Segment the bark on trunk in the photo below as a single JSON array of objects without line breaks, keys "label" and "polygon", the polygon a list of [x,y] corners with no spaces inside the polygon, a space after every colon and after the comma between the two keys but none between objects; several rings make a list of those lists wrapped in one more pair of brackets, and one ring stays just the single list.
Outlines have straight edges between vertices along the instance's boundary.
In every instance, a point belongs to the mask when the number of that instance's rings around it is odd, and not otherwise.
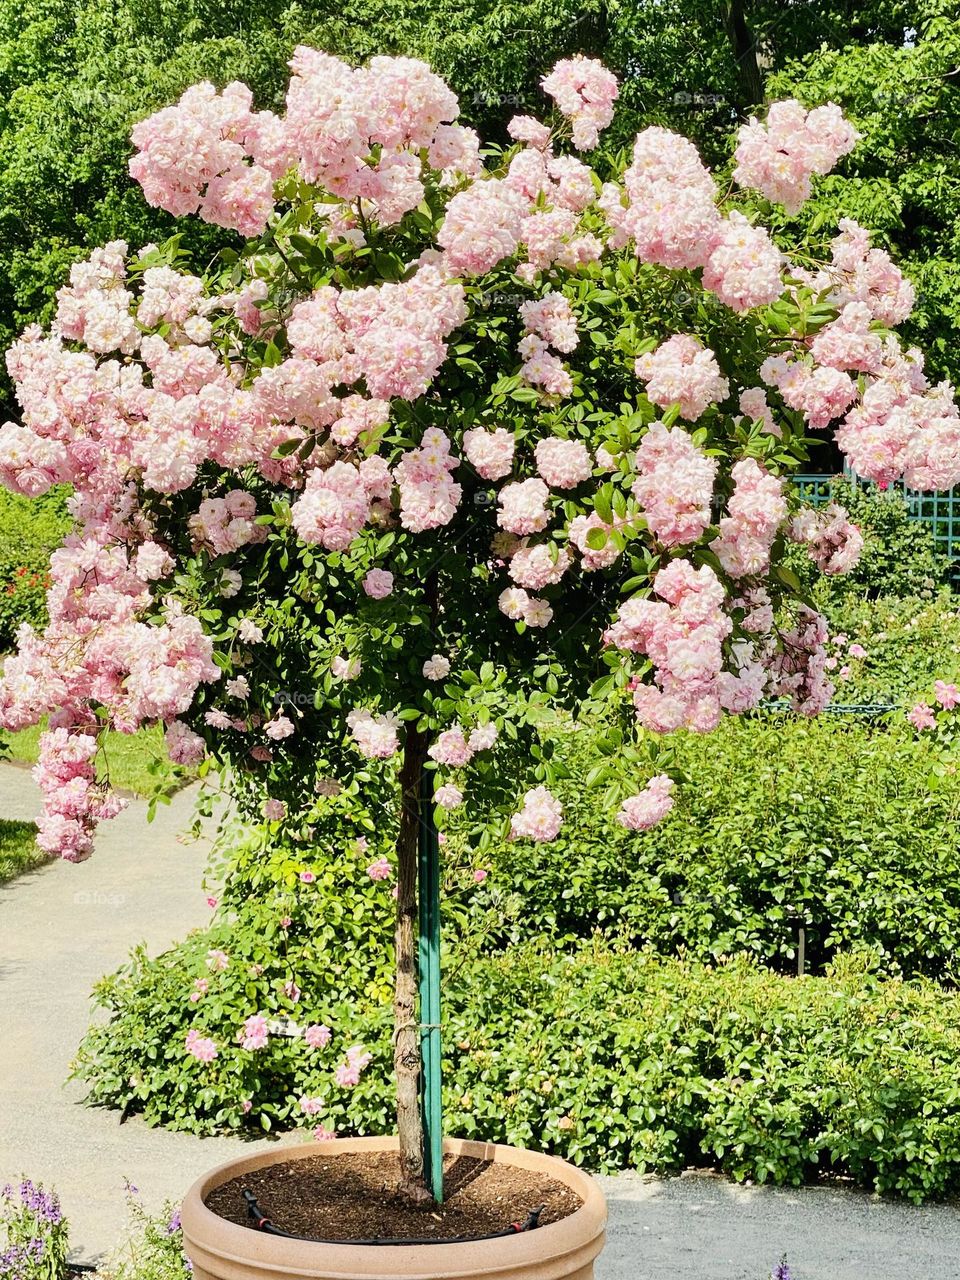
[{"label": "bark on trunk", "polygon": [[400,1192],[409,1202],[426,1205],[434,1202],[424,1180],[422,1113],[420,1105],[421,1058],[417,1011],[417,976],[416,945],[420,777],[427,753],[428,737],[410,726],[407,731],[400,777],[401,809],[397,847],[398,859],[396,937],[396,978],[394,1008],[394,1061],[397,1092],[397,1116],[400,1151]]},{"label": "bark on trunk", "polygon": [[748,23],[746,11],[747,5],[746,0],[728,0],[726,11],[726,26],[737,68],[737,75],[743,100],[741,104],[745,109],[760,105],[764,102],[764,84],[759,64],[756,41]]}]

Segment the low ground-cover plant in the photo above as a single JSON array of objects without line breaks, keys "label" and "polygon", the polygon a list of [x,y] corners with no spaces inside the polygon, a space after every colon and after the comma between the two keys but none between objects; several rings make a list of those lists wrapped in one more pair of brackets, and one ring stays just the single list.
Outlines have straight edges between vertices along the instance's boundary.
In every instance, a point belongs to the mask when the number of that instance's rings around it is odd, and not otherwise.
[{"label": "low ground-cover plant", "polygon": [[[707,1160],[736,1178],[797,1184],[826,1173],[848,1176],[869,1187],[919,1199],[960,1191],[960,1095],[954,1067],[960,1050],[960,996],[928,980],[883,980],[868,952],[839,958],[822,978],[789,979],[743,958],[711,966],[587,942],[567,956],[528,946],[469,961],[451,972],[446,1010],[446,1106],[451,1132],[551,1151],[593,1169],[672,1169]],[[342,1133],[388,1133],[391,1123],[385,1085],[390,1063],[390,995],[372,990],[354,1004],[326,1005],[304,990],[298,1007],[331,1009],[331,1033],[344,1045],[361,1036],[374,1056],[358,1087],[344,1091],[320,1074],[308,1082],[310,1049],[303,1037],[270,1033],[265,1047],[247,1055],[259,1086],[256,1106],[245,1114],[242,1103],[251,1084],[228,1051],[208,1066],[202,1082],[172,1041],[154,1033],[144,995],[114,982],[114,1007],[124,1009],[125,1022],[90,1034],[87,1063],[95,1100],[145,1107],[146,1119],[201,1131],[260,1124],[261,1107],[290,1118],[303,1113],[304,1098],[318,1109],[313,1121]],[[161,1005],[183,986],[169,963],[154,970],[155,994]],[[139,998],[145,1039],[137,1049],[130,1016]],[[355,988],[344,973],[344,1001]]]}]

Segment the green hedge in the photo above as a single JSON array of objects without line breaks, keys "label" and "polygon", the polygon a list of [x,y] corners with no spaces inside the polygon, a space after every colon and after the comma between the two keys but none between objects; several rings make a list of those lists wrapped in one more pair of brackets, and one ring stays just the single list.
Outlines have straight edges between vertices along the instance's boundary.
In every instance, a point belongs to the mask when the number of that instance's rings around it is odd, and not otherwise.
[{"label": "green hedge", "polygon": [[60,544],[70,525],[65,505],[66,497],[63,490],[54,490],[38,499],[28,499],[0,488],[0,652],[13,646],[16,630],[23,621],[41,627],[46,621],[45,596],[50,553]]},{"label": "green hedge", "polygon": [[[922,596],[886,597],[874,600],[853,599],[829,604],[826,611],[832,637],[846,636],[846,643],[831,642],[829,650],[838,663],[832,674],[836,689],[833,702],[843,704],[899,704],[905,711],[920,698],[929,699],[935,679],[960,680],[960,598],[947,590]],[[849,650],[851,644],[860,644],[868,653],[864,659],[851,658]],[[844,665],[849,668],[848,675],[843,674]]]},{"label": "green hedge", "polygon": [[812,722],[783,714],[767,713],[725,722],[711,736],[677,735],[677,763],[688,779],[670,816],[648,833],[626,833],[582,781],[593,760],[590,734],[570,735],[558,750],[572,775],[558,791],[564,805],[565,827],[552,845],[518,842],[502,848],[489,884],[491,895],[500,892],[494,938],[503,947],[539,932],[557,942],[598,930],[665,953],[682,952],[704,959],[745,951],[785,973],[795,969],[799,926],[806,928],[807,965],[816,973],[840,950],[863,944],[876,949],[887,972],[938,976],[952,971],[960,922],[960,837],[956,823],[960,791],[956,775],[934,778],[932,749],[897,714],[890,725],[827,714]]},{"label": "green hedge", "polygon": [[[527,947],[451,969],[445,1004],[446,1127],[450,1133],[538,1147],[596,1170],[668,1170],[708,1161],[736,1178],[797,1184],[827,1172],[914,1199],[960,1192],[960,996],[928,981],[881,980],[867,955],[842,957],[823,978],[787,979],[742,958],[713,967],[622,952],[597,943],[562,956]],[[304,1069],[308,1055],[297,1042],[275,1036],[266,1050],[247,1053],[225,1036],[217,1060],[204,1067],[183,1055],[181,1014],[159,1027],[156,1010],[181,1005],[190,973],[167,960],[144,965],[137,980],[107,980],[100,997],[119,1021],[90,1031],[80,1063],[94,1101],[144,1110],[147,1120],[202,1132],[288,1122],[302,1090],[327,1100],[324,1122],[343,1132],[382,1133],[391,1128],[389,996],[369,994],[353,1006],[329,1003],[336,983],[317,973],[318,990],[304,986],[303,1017],[331,1016],[336,1039],[317,1067]],[[355,1090],[338,1090],[331,1081],[331,1063],[358,1038],[374,1051],[374,1062]],[[230,969],[211,980],[210,1004],[238,983]],[[330,960],[344,955],[342,938],[331,946]],[[199,935],[193,941],[196,962],[207,940]],[[244,1097],[257,1099],[246,1117],[240,1107]],[[265,1008],[251,996],[245,1011]],[[210,1010],[195,1015],[203,1026]]]}]

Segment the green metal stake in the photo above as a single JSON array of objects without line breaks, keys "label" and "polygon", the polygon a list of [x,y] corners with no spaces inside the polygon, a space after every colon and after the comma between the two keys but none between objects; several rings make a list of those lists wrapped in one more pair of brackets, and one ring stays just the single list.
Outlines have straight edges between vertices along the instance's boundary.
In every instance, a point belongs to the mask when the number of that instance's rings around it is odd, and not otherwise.
[{"label": "green metal stake", "polygon": [[421,1027],[421,1106],[424,1130],[424,1165],[426,1181],[437,1203],[443,1201],[441,1063],[441,1009],[440,992],[441,950],[440,909],[440,845],[433,814],[433,774],[424,770],[421,776],[420,798],[419,859],[419,920],[418,953],[419,1015]]}]

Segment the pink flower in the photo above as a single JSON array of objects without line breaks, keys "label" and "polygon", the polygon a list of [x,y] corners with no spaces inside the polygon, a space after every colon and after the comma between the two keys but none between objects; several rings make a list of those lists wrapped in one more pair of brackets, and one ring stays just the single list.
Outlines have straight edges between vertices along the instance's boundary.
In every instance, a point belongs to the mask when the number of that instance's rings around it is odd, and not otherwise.
[{"label": "pink flower", "polygon": [[755,117],[740,128],[734,177],[740,185],[758,189],[769,199],[783,204],[789,213],[795,213],[810,194],[812,174],[828,174],[840,157],[852,150],[860,135],[844,118],[839,107],[831,102],[807,112],[797,100],[790,99],[772,104],[762,125]]},{"label": "pink flower", "polygon": [[474,753],[464,734],[463,729],[459,725],[455,725],[450,729],[442,732],[435,743],[428,750],[428,755],[439,764],[447,765],[453,767],[461,767],[469,763]]},{"label": "pink flower", "polygon": [[262,1015],[254,1015],[247,1018],[240,1033],[241,1047],[246,1050],[254,1051],[267,1047],[269,1036],[268,1037],[267,1019]]},{"label": "pink flower", "polygon": [[644,436],[636,453],[637,476],[631,490],[641,505],[651,532],[664,546],[671,547],[696,541],[711,522],[711,504],[717,469],[717,460],[708,457],[695,445],[689,433],[679,427],[669,429],[655,421]]},{"label": "pink flower", "polygon": [[263,632],[261,628],[249,618],[243,618],[238,627],[238,635],[245,643],[252,644],[262,641],[263,637]]},{"label": "pink flower", "polygon": [[284,985],[282,989],[284,995],[293,1003],[298,1003],[301,995],[301,990],[294,979],[290,979]]},{"label": "pink flower", "polygon": [[244,1099],[241,1103],[241,1109],[243,1114],[248,1114],[252,1109],[252,1101],[249,1099]]},{"label": "pink flower", "polygon": [[290,719],[283,715],[278,715],[268,722],[264,727],[265,735],[275,741],[278,741],[290,736],[294,733],[294,726]]},{"label": "pink flower", "polygon": [[540,786],[526,792],[521,810],[513,816],[511,823],[511,837],[515,839],[523,837],[528,837],[538,842],[551,841],[558,835],[562,822],[562,806],[546,787]]},{"label": "pink flower", "polygon": [[867,657],[867,652],[865,648],[857,642],[849,646],[848,653],[850,657],[857,659],[863,659]]},{"label": "pink flower", "polygon": [[320,1142],[330,1141],[336,1138],[336,1132],[334,1128],[318,1125],[313,1130],[313,1136],[315,1141]]},{"label": "pink flower", "polygon": [[512,118],[509,122],[507,128],[508,135],[517,141],[523,142],[540,150],[545,149],[549,144],[551,136],[550,128],[546,125],[532,117],[524,115],[519,115]]},{"label": "pink flower", "polygon": [[541,479],[531,478],[526,480],[505,485],[500,491],[498,500],[501,509],[498,515],[498,525],[509,532],[521,535],[542,531],[548,525],[549,515],[546,506],[550,491]]},{"label": "pink flower", "polygon": [[726,399],[729,392],[729,383],[722,375],[713,352],[703,346],[700,340],[689,334],[677,334],[661,344],[652,352],[639,357],[635,363],[635,372],[646,384],[646,394],[651,403],[665,408],[675,403],[679,403],[681,415],[689,422],[695,422],[710,405]]},{"label": "pink flower", "polygon": [[280,821],[285,817],[287,810],[285,802],[273,798],[269,798],[262,804],[262,811],[265,818],[269,821]]},{"label": "pink flower", "polygon": [[388,571],[377,569],[371,569],[364,577],[362,584],[364,592],[370,597],[377,600],[383,599],[393,591],[394,579],[393,574]]},{"label": "pink flower", "polygon": [[422,670],[425,678],[432,680],[444,680],[449,674],[451,669],[451,665],[448,659],[441,655],[435,654],[431,658],[424,662]]},{"label": "pink flower", "polygon": [[949,710],[953,709],[960,704],[960,690],[956,684],[937,680],[934,685],[935,696],[937,701],[944,709]]},{"label": "pink flower", "polygon": [[666,775],[660,774],[650,780],[644,791],[625,800],[617,816],[618,821],[629,830],[640,831],[649,829],[661,821],[672,808],[674,802],[671,794],[674,785],[672,780]]},{"label": "pink flower", "polygon": [[541,83],[544,91],[552,97],[561,113],[571,121],[573,145],[579,150],[588,151],[597,146],[600,132],[613,118],[613,105],[618,95],[617,78],[598,61],[578,54],[572,58],[559,61]]},{"label": "pink flower", "polygon": [[214,948],[207,951],[207,964],[213,970],[218,972],[226,970],[229,965],[229,957],[227,953],[221,949]]},{"label": "pink flower", "polygon": [[392,713],[381,715],[375,714],[365,709],[355,708],[347,715],[347,726],[354,741],[363,756],[369,759],[385,759],[394,755],[399,748],[398,717]]},{"label": "pink flower", "polygon": [[781,275],[785,257],[774,243],[766,229],[752,226],[742,214],[734,210],[721,224],[711,253],[704,266],[702,281],[704,288],[710,290],[727,306],[739,313],[776,301],[785,289]]},{"label": "pink flower", "polygon": [[364,1049],[362,1043],[349,1047],[346,1053],[346,1062],[338,1066],[335,1072],[335,1082],[342,1087],[353,1087],[358,1083],[362,1073],[372,1060],[372,1055]]},{"label": "pink flower", "polygon": [[305,1029],[304,1034],[304,1040],[308,1047],[312,1049],[322,1049],[330,1042],[332,1035],[330,1028],[323,1024],[312,1024]]},{"label": "pink flower", "polygon": [[474,182],[465,190],[454,195],[447,205],[443,223],[437,235],[437,242],[444,249],[447,268],[452,275],[482,275],[517,251],[526,204],[521,194],[496,178],[484,178]]},{"label": "pink flower", "polygon": [[367,873],[371,880],[376,881],[382,881],[390,878],[392,874],[392,869],[389,861],[385,858],[380,858],[367,867]]},{"label": "pink flower", "polygon": [[451,810],[461,805],[463,801],[463,792],[453,784],[447,783],[437,788],[434,794],[435,803],[446,810]]},{"label": "pink flower", "polygon": [[476,726],[471,732],[468,739],[468,746],[473,753],[492,748],[497,740],[499,733],[496,725],[492,721],[488,723]]},{"label": "pink flower", "polygon": [[515,439],[513,433],[503,428],[488,430],[481,428],[472,428],[463,433],[463,449],[465,457],[483,479],[494,481],[509,475],[512,469],[515,449]]},{"label": "pink flower", "polygon": [[[819,510],[810,508],[802,509],[789,524],[788,533],[792,540],[806,545],[811,558],[821,571],[830,574],[842,574],[850,571],[858,562],[863,546],[863,538],[859,528],[850,522],[846,510],[834,502]],[[851,646],[850,652],[854,657],[866,656],[866,650],[855,654],[854,649],[861,650],[861,645]]]},{"label": "pink flower", "polygon": [[299,1102],[300,1109],[306,1116],[314,1116],[323,1110],[323,1102],[321,1098],[315,1097],[309,1097],[305,1095],[300,1097]]},{"label": "pink flower", "polygon": [[490,873],[487,870],[478,868],[473,871],[473,879],[475,883],[480,884],[484,883]]},{"label": "pink flower", "polygon": [[218,899],[213,896],[207,896],[206,901],[207,905],[212,909],[216,908],[218,904]]},{"label": "pink flower", "polygon": [[185,1043],[186,1052],[202,1063],[208,1063],[217,1058],[218,1052],[215,1041],[207,1037],[202,1037],[198,1031],[192,1029],[187,1032]]},{"label": "pink flower", "polygon": [[362,668],[361,659],[356,657],[353,658],[338,656],[331,660],[331,670],[334,677],[346,681],[356,679],[360,674]]},{"label": "pink flower", "polygon": [[927,703],[919,702],[907,714],[908,721],[919,731],[936,728],[936,720],[933,710]]},{"label": "pink flower", "polygon": [[539,441],[535,449],[536,464],[539,474],[546,483],[558,488],[573,488],[591,476],[593,467],[589,452],[581,441],[567,440],[552,437]]},{"label": "pink flower", "polygon": [[299,879],[301,883],[308,884],[314,883],[316,879],[316,875],[312,871],[304,870],[299,873]]}]

